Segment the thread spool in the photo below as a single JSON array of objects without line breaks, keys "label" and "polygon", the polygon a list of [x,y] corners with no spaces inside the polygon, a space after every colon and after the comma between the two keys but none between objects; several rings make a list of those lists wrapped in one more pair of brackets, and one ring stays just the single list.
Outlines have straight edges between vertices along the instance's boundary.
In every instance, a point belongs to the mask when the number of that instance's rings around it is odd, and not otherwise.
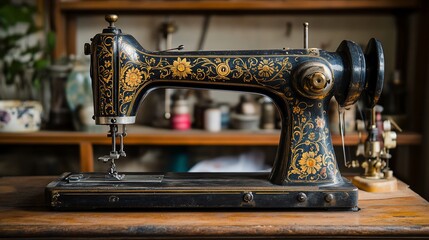
[{"label": "thread spool", "polygon": [[221,112],[219,108],[215,106],[211,106],[211,107],[205,110],[204,117],[204,129],[210,132],[219,132],[221,129]]}]

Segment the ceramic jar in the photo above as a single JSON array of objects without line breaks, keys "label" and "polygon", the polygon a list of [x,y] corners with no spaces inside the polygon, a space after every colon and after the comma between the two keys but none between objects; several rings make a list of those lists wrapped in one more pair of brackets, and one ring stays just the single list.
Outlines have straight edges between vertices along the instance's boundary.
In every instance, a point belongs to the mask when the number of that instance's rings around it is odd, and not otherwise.
[{"label": "ceramic jar", "polygon": [[42,106],[39,102],[35,101],[6,100],[2,100],[4,101],[0,101],[0,132],[31,132],[40,130],[42,118]]}]

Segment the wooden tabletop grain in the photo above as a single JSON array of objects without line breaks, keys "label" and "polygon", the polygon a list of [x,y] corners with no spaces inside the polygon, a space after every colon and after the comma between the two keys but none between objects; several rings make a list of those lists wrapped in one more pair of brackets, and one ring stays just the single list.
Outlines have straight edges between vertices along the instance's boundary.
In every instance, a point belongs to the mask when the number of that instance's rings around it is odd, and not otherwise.
[{"label": "wooden tabletop grain", "polygon": [[215,239],[228,237],[235,238],[295,238],[305,236],[309,238],[332,238],[336,237],[355,238],[370,238],[385,237],[389,239],[396,238],[429,238],[429,203],[408,188],[405,184],[401,183],[397,192],[378,194],[363,192],[359,192],[359,206],[361,210],[357,212],[297,211],[272,210],[268,211],[233,211],[229,210],[193,211],[186,210],[168,211],[150,211],[146,210],[118,211],[59,212],[48,209],[45,204],[44,195],[44,187],[56,177],[2,177],[0,181],[0,237],[17,238],[86,238],[90,237],[109,238],[157,238],[168,239],[172,238],[195,239],[214,237]]}]

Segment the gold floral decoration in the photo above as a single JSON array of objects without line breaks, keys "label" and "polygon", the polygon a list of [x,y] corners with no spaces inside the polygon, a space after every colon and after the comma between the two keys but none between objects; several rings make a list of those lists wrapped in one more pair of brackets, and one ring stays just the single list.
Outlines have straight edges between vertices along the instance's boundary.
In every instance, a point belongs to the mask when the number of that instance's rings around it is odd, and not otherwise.
[{"label": "gold floral decoration", "polygon": [[[295,92],[292,88],[292,66],[301,62],[301,55],[306,58],[306,53],[298,54],[294,56],[246,56],[223,56],[219,57],[205,56],[165,56],[149,55],[137,49],[120,48],[122,52],[120,60],[120,74],[122,83],[119,90],[119,96],[112,90],[113,86],[113,48],[109,47],[105,58],[99,61],[107,67],[102,66],[97,70],[101,73],[105,72],[105,84],[107,91],[103,91],[105,100],[101,100],[102,104],[101,108],[108,114],[112,114],[110,109],[115,110],[111,100],[117,97],[120,105],[118,110],[123,114],[131,114],[136,108],[134,100],[137,95],[143,93],[143,86],[146,82],[159,79],[171,81],[179,79],[184,79],[188,81],[198,81],[214,82],[230,80],[233,85],[242,83],[248,85],[263,86],[270,89],[274,92],[283,93],[289,104],[289,111],[293,112],[292,117],[292,123],[290,149],[290,163],[286,181],[293,182],[332,182],[331,176],[335,176],[338,172],[331,144],[324,114],[322,101],[301,102],[298,97],[294,99]],[[101,78],[99,83],[104,83]],[[139,54],[135,58],[134,54]]]},{"label": "gold floral decoration", "polygon": [[130,102],[133,98],[133,96],[125,96],[124,98],[124,102]]},{"label": "gold floral decoration", "polygon": [[191,70],[190,62],[187,61],[186,58],[180,59],[182,58],[178,57],[177,60],[174,61],[172,67],[171,65],[171,70],[173,74],[173,77],[177,77],[180,79],[187,77],[188,74],[191,74],[192,68]]},{"label": "gold floral decoration", "polygon": [[293,109],[293,113],[296,114],[300,114],[301,112],[301,110],[299,106],[294,106]]},{"label": "gold floral decoration", "polygon": [[312,132],[309,134],[309,140],[313,141],[314,140],[315,140],[316,135],[314,134],[316,133]]},{"label": "gold floral decoration", "polygon": [[307,172],[309,174],[316,174],[320,169],[322,164],[322,160],[321,156],[312,151],[310,151],[304,153],[299,161],[300,167],[303,172]]},{"label": "gold floral decoration", "polygon": [[323,115],[318,114],[314,115],[312,110],[317,107],[317,105],[295,100],[291,105],[293,121],[293,135],[291,145],[292,156],[287,175],[287,180],[291,182],[332,182],[334,179],[338,171],[335,162],[335,157],[330,145],[329,133],[326,126],[326,120]]},{"label": "gold floral decoration", "polygon": [[101,36],[99,45],[97,46],[97,50],[99,55],[98,66],[97,70],[99,74],[98,75],[98,80],[95,84],[98,89],[98,111],[100,116],[104,116],[111,115],[116,113],[115,107],[113,103],[116,96],[113,90],[113,68],[112,64],[113,58],[113,48],[112,50],[113,36]]},{"label": "gold floral decoration", "polygon": [[274,70],[274,65],[273,61],[270,61],[266,59],[265,59],[261,61],[258,66],[259,73],[257,74],[261,77],[269,77],[273,74]]},{"label": "gold floral decoration", "polygon": [[317,117],[315,121],[316,122],[316,126],[319,128],[324,128],[325,126],[325,120],[323,118]]},{"label": "gold floral decoration", "polygon": [[127,71],[125,78],[125,84],[129,87],[135,87],[139,85],[141,83],[142,79],[142,75],[139,69],[138,69],[134,67]]},{"label": "gold floral decoration", "polygon": [[111,66],[111,62],[109,61],[105,61],[105,62],[104,66],[108,68]]}]

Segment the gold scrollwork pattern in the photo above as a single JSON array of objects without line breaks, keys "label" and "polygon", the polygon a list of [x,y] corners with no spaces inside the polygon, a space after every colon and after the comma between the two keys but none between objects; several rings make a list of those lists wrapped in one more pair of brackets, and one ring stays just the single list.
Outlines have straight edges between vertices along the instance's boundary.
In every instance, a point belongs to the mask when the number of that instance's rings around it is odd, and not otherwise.
[{"label": "gold scrollwork pattern", "polygon": [[332,147],[327,144],[329,142],[329,131],[326,125],[326,117],[322,116],[314,116],[311,114],[320,112],[311,108],[318,108],[312,104],[296,100],[290,105],[292,106],[293,126],[292,132],[291,155],[292,156],[287,177],[288,181],[295,182],[316,182],[333,181],[327,178],[335,176],[338,172]]},{"label": "gold scrollwork pattern", "polygon": [[279,90],[287,87],[293,65],[289,60],[289,57],[281,56],[220,56],[216,57],[194,56],[163,56],[151,55],[141,51],[120,38],[119,40],[120,58],[119,103],[119,110],[121,114],[128,114],[130,110],[130,104],[134,99],[139,90],[150,80],[175,80],[198,81],[222,82],[231,81],[237,83],[261,85]]},{"label": "gold scrollwork pattern", "polygon": [[113,36],[104,35],[106,36],[101,36],[100,42],[102,43],[97,46],[98,57],[99,55],[98,74],[98,95],[100,99],[99,102],[99,113],[103,115],[112,115],[116,113],[114,106],[113,73],[113,47],[112,47],[114,39]]},{"label": "gold scrollwork pattern", "polygon": [[[204,56],[199,53],[191,53],[185,54],[179,53],[151,54],[137,48],[133,43],[118,37],[118,58],[114,57],[113,50],[114,36],[101,36],[100,43],[97,47],[98,60],[99,108],[101,115],[131,115],[134,104],[138,104],[136,97],[141,97],[140,93],[150,81],[169,81],[172,85],[176,81],[186,81],[192,88],[192,82],[212,82],[213,84],[259,86],[271,89],[283,94],[291,108],[292,125],[290,159],[288,168],[287,180],[291,182],[328,182],[339,173],[337,167],[328,129],[326,125],[327,118],[321,101],[301,101],[292,89],[292,69],[298,64],[311,58],[319,58],[319,52],[315,50],[286,52],[282,54],[240,55],[235,56],[229,53],[218,52],[218,56]],[[113,70],[113,64],[119,67],[119,73],[115,74]],[[118,82],[114,82],[114,76],[119,77]],[[118,109],[113,108],[117,102]]]},{"label": "gold scrollwork pattern", "polygon": [[178,58],[170,64],[166,60],[162,58],[148,57],[144,55],[137,54],[135,49],[131,46],[125,43],[120,45],[120,51],[119,94],[118,98],[119,108],[119,112],[124,115],[126,114],[129,108],[129,104],[133,101],[139,89],[144,85],[152,78],[162,79],[170,75],[181,79],[187,76],[190,72],[189,64],[185,58]]},{"label": "gold scrollwork pattern", "polygon": [[51,206],[53,207],[57,207],[61,205],[61,201],[59,200],[60,196],[60,193],[56,192],[54,192],[52,193],[51,202]]}]

